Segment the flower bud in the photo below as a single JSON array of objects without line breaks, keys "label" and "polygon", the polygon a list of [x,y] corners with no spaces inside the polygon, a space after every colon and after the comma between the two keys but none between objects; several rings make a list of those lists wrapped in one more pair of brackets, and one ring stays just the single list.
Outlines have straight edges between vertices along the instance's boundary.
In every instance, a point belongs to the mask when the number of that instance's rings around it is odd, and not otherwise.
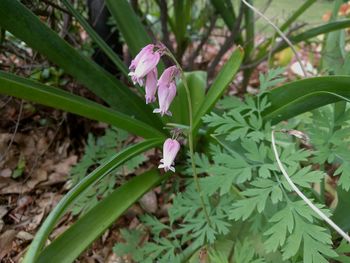
[{"label": "flower bud", "polygon": [[161,164],[157,167],[160,168],[164,168],[165,173],[166,172],[169,170],[175,172],[175,168],[173,166],[175,158],[177,154],[180,149],[180,145],[178,141],[177,140],[168,138],[164,143],[163,146],[163,159],[160,160]]}]

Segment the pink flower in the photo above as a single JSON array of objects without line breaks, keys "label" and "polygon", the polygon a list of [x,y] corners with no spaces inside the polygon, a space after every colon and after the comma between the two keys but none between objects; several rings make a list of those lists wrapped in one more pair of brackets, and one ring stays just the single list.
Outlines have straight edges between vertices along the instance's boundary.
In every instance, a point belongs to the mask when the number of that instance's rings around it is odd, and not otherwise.
[{"label": "pink flower", "polygon": [[177,67],[175,66],[170,66],[169,68],[165,69],[161,76],[160,77],[158,81],[158,86],[160,86],[164,85],[168,86],[170,82],[174,81],[175,77],[177,77],[179,75],[179,71]]},{"label": "pink flower", "polygon": [[165,86],[166,85],[159,86],[158,91],[159,108],[153,110],[155,111],[152,112],[156,113],[160,113],[162,117],[165,114],[169,116],[172,116],[172,114],[169,110],[170,105],[172,101],[176,95],[176,86],[174,82],[170,83],[169,87]]},{"label": "pink flower", "polygon": [[146,99],[146,104],[148,104],[156,101],[156,97],[155,96],[157,89],[157,76],[158,78],[157,68],[155,67],[154,69],[147,74],[146,79],[145,89],[146,93],[145,97]]},{"label": "pink flower", "polygon": [[174,160],[180,148],[180,145],[178,141],[177,140],[168,138],[164,143],[163,146],[163,159],[160,160],[161,164],[157,167],[160,168],[164,168],[165,173],[166,172],[169,170],[175,172],[175,168],[172,165],[174,164]]},{"label": "pink flower", "polygon": [[152,112],[156,113],[160,113],[163,117],[164,114],[171,116],[172,115],[170,111],[169,110],[171,103],[176,95],[176,90],[175,79],[179,73],[179,71],[176,66],[171,66],[165,70],[161,76],[158,81],[158,92],[159,108],[156,109]]},{"label": "pink flower", "polygon": [[130,66],[129,67],[130,71],[134,71],[136,67],[139,63],[143,55],[147,54],[148,53],[153,51],[154,50],[154,46],[153,44],[149,44],[143,48],[142,49],[131,62]]},{"label": "pink flower", "polygon": [[129,67],[130,71],[129,76],[131,76],[131,78],[134,84],[138,83],[141,87],[144,83],[144,79],[146,75],[154,69],[157,65],[160,59],[161,54],[157,51],[159,50],[154,51],[154,46],[155,45],[152,44],[148,45],[142,49],[131,63]]}]

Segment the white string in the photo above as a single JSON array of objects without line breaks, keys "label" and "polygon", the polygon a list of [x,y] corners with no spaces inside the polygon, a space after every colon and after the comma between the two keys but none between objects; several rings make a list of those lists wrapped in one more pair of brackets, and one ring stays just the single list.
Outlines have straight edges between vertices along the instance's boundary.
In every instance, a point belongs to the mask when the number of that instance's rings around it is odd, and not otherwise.
[{"label": "white string", "polygon": [[350,243],[350,236],[346,233],[336,224],[328,217],[318,208],[303,194],[293,182],[284,168],[282,163],[279,158],[278,152],[276,146],[274,133],[276,132],[272,129],[271,137],[272,145],[275,157],[279,167],[281,171],[288,183],[291,187],[305,202],[313,211],[325,221],[337,232],[346,240]]}]

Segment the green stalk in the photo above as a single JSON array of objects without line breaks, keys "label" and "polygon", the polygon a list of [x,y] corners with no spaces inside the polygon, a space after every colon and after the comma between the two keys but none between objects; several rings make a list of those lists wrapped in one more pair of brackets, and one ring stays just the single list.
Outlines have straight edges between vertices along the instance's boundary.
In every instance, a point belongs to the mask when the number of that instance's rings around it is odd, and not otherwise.
[{"label": "green stalk", "polygon": [[180,65],[176,59],[173,55],[168,49],[166,54],[174,61],[174,62],[180,71],[181,73],[181,78],[183,82],[185,89],[187,97],[189,116],[189,124],[188,135],[190,154],[193,177],[195,182],[196,189],[200,197],[200,202],[206,218],[206,220],[209,226],[211,226],[211,222],[208,211],[207,210],[205,204],[204,199],[196,170],[195,160],[194,155],[194,150],[193,129],[193,113],[192,109],[191,96],[187,81],[184,73]]}]

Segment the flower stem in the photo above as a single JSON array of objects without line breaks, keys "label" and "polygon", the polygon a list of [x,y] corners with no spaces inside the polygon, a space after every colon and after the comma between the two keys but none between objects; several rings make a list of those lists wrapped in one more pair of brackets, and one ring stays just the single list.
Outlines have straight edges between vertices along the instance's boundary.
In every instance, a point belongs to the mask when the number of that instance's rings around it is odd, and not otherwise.
[{"label": "flower stem", "polygon": [[188,103],[189,121],[188,138],[189,144],[191,163],[192,168],[192,172],[196,188],[197,191],[200,197],[200,199],[201,205],[205,215],[206,219],[207,222],[210,227],[212,226],[208,211],[207,210],[199,181],[198,176],[196,169],[194,154],[194,150],[193,129],[193,113],[192,109],[191,96],[187,81],[184,73],[181,67],[176,59],[171,52],[170,53],[169,51],[165,53],[173,60],[177,67],[180,71],[181,75],[181,78],[185,88]]}]

